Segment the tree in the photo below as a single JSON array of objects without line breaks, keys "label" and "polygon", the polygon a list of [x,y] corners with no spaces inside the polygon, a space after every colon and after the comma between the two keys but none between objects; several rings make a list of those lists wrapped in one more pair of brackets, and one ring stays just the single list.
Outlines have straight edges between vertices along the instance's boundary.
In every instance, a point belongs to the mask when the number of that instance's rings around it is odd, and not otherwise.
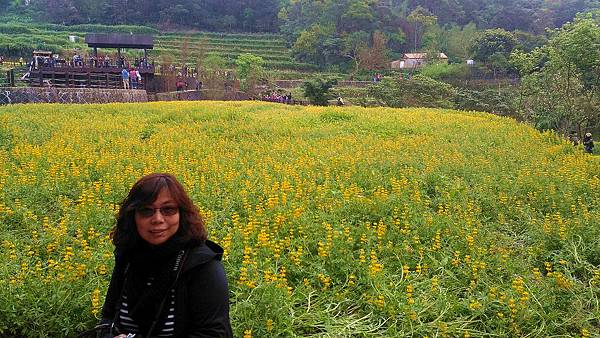
[{"label": "tree", "polygon": [[483,62],[487,62],[495,55],[502,55],[507,59],[516,45],[517,45],[517,41],[513,33],[500,29],[488,29],[478,34],[473,40],[470,48],[475,60]]},{"label": "tree", "polygon": [[511,53],[517,44],[518,43],[513,33],[500,29],[489,29],[480,33],[472,40],[471,51],[475,60],[482,62],[493,71],[494,78],[496,78],[498,73],[499,72],[507,70],[510,66],[508,60]]},{"label": "tree", "polygon": [[264,74],[264,68],[263,70],[264,61],[262,57],[256,56],[250,53],[245,53],[238,56],[236,60],[236,70],[238,77],[241,81],[241,85],[243,90],[247,91],[252,91],[254,87],[263,76]]},{"label": "tree", "polygon": [[454,88],[449,84],[420,75],[416,75],[410,80],[385,78],[378,84],[369,86],[368,91],[369,95],[383,105],[391,107],[428,107],[453,108],[453,100],[455,93]]},{"label": "tree", "polygon": [[322,51],[323,51],[323,44],[328,35],[324,27],[317,24],[301,32],[294,44],[292,48],[294,55],[299,59],[305,61],[317,63],[322,61],[324,58]]},{"label": "tree", "polygon": [[517,51],[511,56],[512,63],[517,66],[522,76],[521,94],[523,98],[521,104],[521,113],[523,117],[531,121],[540,129],[553,129],[566,134],[572,131],[577,131],[581,135],[585,129],[597,127],[600,123],[600,50],[590,46],[600,46],[600,26],[598,17],[592,14],[578,16],[573,23],[566,24],[561,28],[553,31],[547,44],[528,53]]},{"label": "tree", "polygon": [[368,38],[368,33],[364,31],[358,31],[345,35],[342,39],[344,47],[343,48],[343,52],[345,57],[351,60],[353,64],[353,72],[357,73],[361,67],[362,58],[360,56],[361,53],[369,47],[366,42]]},{"label": "tree", "polygon": [[339,30],[351,32],[353,31],[364,30],[371,31],[375,18],[371,6],[373,2],[369,0],[351,0],[341,18]]},{"label": "tree", "polygon": [[226,62],[224,58],[219,55],[215,54],[209,54],[204,60],[204,66],[205,72],[203,77],[204,81],[210,89],[223,89],[227,78],[226,73]]},{"label": "tree", "polygon": [[447,52],[449,59],[462,63],[471,56],[470,51],[471,43],[477,33],[477,29],[474,23],[471,23],[462,27],[457,26],[453,26],[448,29],[444,30],[442,39],[445,43],[441,49]]},{"label": "tree", "polygon": [[387,50],[386,46],[387,40],[385,36],[382,32],[377,31],[373,33],[372,40],[372,44],[370,48],[365,49],[361,50],[359,54],[360,64],[361,68],[369,70],[381,70],[387,68],[388,66]]},{"label": "tree", "polygon": [[426,31],[437,23],[437,17],[433,15],[428,11],[422,7],[418,6],[408,15],[407,19],[410,24],[411,22],[413,33],[413,45],[414,51],[417,51],[421,43],[421,40]]},{"label": "tree", "polygon": [[321,78],[317,78],[307,81],[305,81],[302,86],[304,92],[304,96],[309,99],[310,102],[315,105],[325,106],[328,105],[328,100],[334,97],[333,96],[330,91],[331,88],[336,84],[337,84],[337,80],[333,79],[325,80]]},{"label": "tree", "polygon": [[342,41],[334,32],[334,26],[324,26],[316,24],[306,30],[302,31],[300,35],[294,44],[292,49],[295,56],[300,60],[317,64],[323,67],[334,61],[339,61],[344,59]]}]

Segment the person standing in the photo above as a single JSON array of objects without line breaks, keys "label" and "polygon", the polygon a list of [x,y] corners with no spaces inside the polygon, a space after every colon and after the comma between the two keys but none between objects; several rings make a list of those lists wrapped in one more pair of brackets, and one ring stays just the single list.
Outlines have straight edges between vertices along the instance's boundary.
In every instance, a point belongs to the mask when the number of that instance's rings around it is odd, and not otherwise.
[{"label": "person standing", "polygon": [[121,72],[121,75],[123,83],[123,88],[125,89],[130,89],[129,82],[130,75],[126,68],[123,68]]},{"label": "person standing", "polygon": [[592,136],[592,134],[588,132],[589,133],[586,133],[583,139],[583,143],[585,151],[586,152],[591,154],[592,153],[593,153],[594,144]]},{"label": "person standing", "polygon": [[134,68],[133,67],[129,73],[129,75],[131,82],[131,89],[137,89],[138,77],[138,73],[136,69]]}]

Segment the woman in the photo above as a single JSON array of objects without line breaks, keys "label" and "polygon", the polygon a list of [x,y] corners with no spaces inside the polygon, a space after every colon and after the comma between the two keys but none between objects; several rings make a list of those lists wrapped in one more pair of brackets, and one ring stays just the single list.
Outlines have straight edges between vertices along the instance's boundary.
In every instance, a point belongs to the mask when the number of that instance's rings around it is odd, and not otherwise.
[{"label": "woman", "polygon": [[206,239],[207,233],[198,211],[176,178],[169,174],[150,174],[137,181],[121,205],[116,224],[111,233],[112,240],[115,246],[115,265],[103,308],[101,325],[104,329],[104,337],[133,334],[138,337],[232,337],[229,319],[228,287],[224,269],[220,260],[224,250],[216,244]]}]

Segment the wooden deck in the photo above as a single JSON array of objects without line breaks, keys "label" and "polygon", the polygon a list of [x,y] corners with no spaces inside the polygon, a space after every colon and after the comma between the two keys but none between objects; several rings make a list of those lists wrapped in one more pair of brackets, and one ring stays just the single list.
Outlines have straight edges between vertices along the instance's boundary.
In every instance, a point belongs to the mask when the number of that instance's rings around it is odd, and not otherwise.
[{"label": "wooden deck", "polygon": [[[44,66],[29,72],[29,76],[26,80],[28,81],[30,86],[39,87],[55,87],[78,88],[101,88],[114,89],[123,88],[123,84],[121,76],[122,67],[110,66],[106,67],[72,66]],[[138,84],[138,89],[144,89],[144,84],[154,77],[154,66],[148,67],[140,67],[139,71],[142,77],[142,82]]]}]

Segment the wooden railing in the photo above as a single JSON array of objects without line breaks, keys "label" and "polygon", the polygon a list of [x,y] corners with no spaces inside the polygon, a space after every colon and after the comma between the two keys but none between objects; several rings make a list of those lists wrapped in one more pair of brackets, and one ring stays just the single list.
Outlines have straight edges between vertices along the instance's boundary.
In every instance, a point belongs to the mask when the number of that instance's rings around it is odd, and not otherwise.
[{"label": "wooden railing", "polygon": [[[30,86],[43,87],[56,87],[79,88],[99,88],[116,89],[123,88],[123,81],[120,72],[95,72],[90,69],[82,68],[75,69],[71,68],[60,68],[47,67],[37,70],[31,71],[27,80]],[[137,82],[136,88],[133,88],[133,84],[129,84],[131,89],[144,89],[145,82]]]}]

